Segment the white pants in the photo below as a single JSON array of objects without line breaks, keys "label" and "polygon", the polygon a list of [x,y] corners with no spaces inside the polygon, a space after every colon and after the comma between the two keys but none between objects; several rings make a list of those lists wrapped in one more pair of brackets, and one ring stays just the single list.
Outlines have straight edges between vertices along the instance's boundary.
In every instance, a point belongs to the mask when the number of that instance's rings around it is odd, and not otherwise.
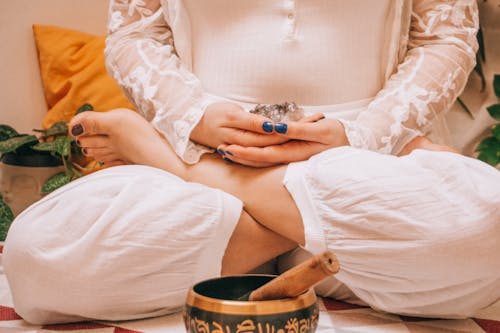
[{"label": "white pants", "polygon": [[178,311],[185,301],[187,289],[200,280],[219,276],[223,254],[241,213],[242,205],[240,201],[221,191],[186,182],[161,170],[142,166],[121,166],[104,170],[75,181],[46,197],[23,212],[13,223],[6,241],[2,260],[11,290],[16,311],[27,321],[38,324],[77,321],[85,319],[122,320],[149,317]]},{"label": "white pants", "polygon": [[[313,157],[309,161],[291,164],[283,181],[299,208],[304,222],[306,241],[305,249],[313,253],[330,249],[338,256],[342,270],[333,279],[321,285],[321,294],[352,301],[358,299],[378,310],[415,316],[459,318],[472,315],[479,309],[486,307],[500,298],[500,172],[483,162],[452,153],[418,150],[402,158],[343,147],[326,151]],[[294,258],[284,258],[283,267],[296,263]]]},{"label": "white pants", "polygon": [[[323,294],[347,299],[351,295],[377,309],[411,315],[455,317],[466,316],[500,298],[500,172],[481,162],[454,154],[416,151],[409,156],[401,158],[347,148],[328,150],[305,162],[290,164],[284,182],[301,211],[305,227],[306,249],[313,253],[329,248],[340,258],[341,270],[323,289]],[[241,202],[228,194],[204,186],[187,183],[165,172],[142,166],[126,166],[107,169],[74,182],[50,195],[26,210],[14,222],[6,240],[3,259],[16,310],[29,322],[46,323],[80,320],[86,318],[116,320],[137,318],[165,314],[179,309],[189,286],[198,281],[219,274],[223,254],[241,211]]]}]

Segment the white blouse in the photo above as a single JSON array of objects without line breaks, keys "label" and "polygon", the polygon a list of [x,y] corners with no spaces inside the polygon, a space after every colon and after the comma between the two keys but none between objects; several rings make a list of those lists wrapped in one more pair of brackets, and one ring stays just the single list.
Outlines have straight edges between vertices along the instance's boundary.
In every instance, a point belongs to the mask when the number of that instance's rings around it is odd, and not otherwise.
[{"label": "white blouse", "polygon": [[307,112],[321,111],[342,121],[351,146],[395,154],[411,139],[428,131],[434,117],[449,108],[465,85],[467,78],[475,63],[476,41],[478,18],[475,0],[307,0],[254,1],[236,0],[110,0],[109,34],[106,51],[108,69],[140,112],[165,135],[179,156],[187,163],[197,163],[201,154],[213,150],[190,141],[189,136],[209,104],[218,101],[233,101],[248,109],[257,103],[276,103],[293,100],[303,106]]},{"label": "white blouse", "polygon": [[376,0],[376,7],[373,0],[329,0],[294,0],[280,1],[258,0],[222,0],[214,1],[184,0],[191,26],[192,71],[201,82],[205,91],[234,101],[252,104],[261,103],[281,103],[285,101],[293,101],[301,105],[328,105],[344,103],[372,97],[383,87],[384,75],[380,68],[386,56],[383,47],[386,43],[392,27],[385,24],[389,13],[391,0]]}]

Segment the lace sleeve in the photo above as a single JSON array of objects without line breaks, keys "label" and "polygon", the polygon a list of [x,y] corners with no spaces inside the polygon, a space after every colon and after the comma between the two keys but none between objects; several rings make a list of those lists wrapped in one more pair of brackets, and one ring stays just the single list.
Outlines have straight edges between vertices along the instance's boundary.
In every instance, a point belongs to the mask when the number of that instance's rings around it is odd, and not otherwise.
[{"label": "lace sleeve", "polygon": [[435,115],[448,109],[462,91],[469,75],[475,64],[475,55],[477,48],[476,35],[478,28],[478,16],[476,0],[414,0],[407,55],[397,69],[396,73],[392,75],[367,109],[359,115],[355,121],[345,121],[346,134],[352,146],[396,155],[410,141],[416,136],[425,134],[430,128],[431,122]]},{"label": "lace sleeve", "polygon": [[126,95],[136,106],[138,111],[161,132],[163,133],[178,155],[187,163],[196,163],[202,154],[213,150],[190,141],[189,136],[192,130],[200,120],[207,106],[217,99],[212,96],[204,93],[200,82],[181,61],[176,53],[172,32],[164,16],[165,10],[159,0],[111,0],[110,5],[108,29],[108,36],[106,44],[106,62],[108,70],[122,88]]}]

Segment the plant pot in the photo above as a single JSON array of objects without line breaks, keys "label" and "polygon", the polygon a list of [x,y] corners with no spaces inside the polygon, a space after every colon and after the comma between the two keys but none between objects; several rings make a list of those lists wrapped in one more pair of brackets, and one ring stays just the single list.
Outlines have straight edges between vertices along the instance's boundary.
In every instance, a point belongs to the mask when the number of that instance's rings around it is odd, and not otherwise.
[{"label": "plant pot", "polygon": [[59,160],[47,154],[41,153],[26,154],[20,155],[7,153],[3,156],[0,165],[0,193],[2,193],[4,201],[8,204],[15,217],[29,206],[43,197],[41,193],[41,189],[44,183],[52,176],[64,170],[64,168]]}]

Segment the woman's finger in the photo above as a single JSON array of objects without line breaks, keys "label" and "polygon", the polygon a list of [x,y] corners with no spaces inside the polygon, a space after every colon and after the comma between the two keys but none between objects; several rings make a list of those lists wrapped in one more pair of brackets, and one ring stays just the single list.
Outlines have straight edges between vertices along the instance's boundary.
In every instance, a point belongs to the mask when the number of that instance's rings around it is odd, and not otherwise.
[{"label": "woman's finger", "polygon": [[325,119],[325,117],[323,113],[315,113],[315,114],[299,119],[298,122],[316,122],[320,120]]},{"label": "woman's finger", "polygon": [[288,138],[282,136],[274,135],[267,135],[254,132],[237,128],[223,128],[223,139],[225,143],[238,145],[245,146],[263,147],[271,145],[275,145],[283,143],[289,140]]},{"label": "woman's finger", "polygon": [[314,123],[298,122],[276,123],[274,128],[276,133],[289,139],[293,139],[307,141],[311,141],[334,146],[338,146],[347,144],[347,140],[344,128],[340,121],[333,119],[323,119]]},{"label": "woman's finger", "polygon": [[312,156],[329,148],[330,146],[314,142],[300,141],[291,141],[283,144],[259,148],[260,147],[244,147],[236,145],[221,146],[218,150],[225,157],[229,159],[238,161],[242,160],[269,164],[273,165],[278,164],[284,164],[293,162],[306,160]]},{"label": "woman's finger", "polygon": [[[254,160],[250,160],[242,158],[232,153],[230,149],[231,146],[233,151],[237,151],[234,149],[241,146],[236,145],[229,145],[223,144],[218,146],[216,151],[220,155],[222,159],[229,163],[236,163],[241,164],[246,166],[257,167],[261,168],[264,167],[268,167],[276,165],[281,163]],[[243,148],[245,147],[240,147]]]},{"label": "woman's finger", "polygon": [[234,111],[230,112],[226,115],[226,121],[222,126],[227,127],[236,128],[262,134],[273,134],[273,121],[270,119],[261,115],[254,114],[244,111]]}]

